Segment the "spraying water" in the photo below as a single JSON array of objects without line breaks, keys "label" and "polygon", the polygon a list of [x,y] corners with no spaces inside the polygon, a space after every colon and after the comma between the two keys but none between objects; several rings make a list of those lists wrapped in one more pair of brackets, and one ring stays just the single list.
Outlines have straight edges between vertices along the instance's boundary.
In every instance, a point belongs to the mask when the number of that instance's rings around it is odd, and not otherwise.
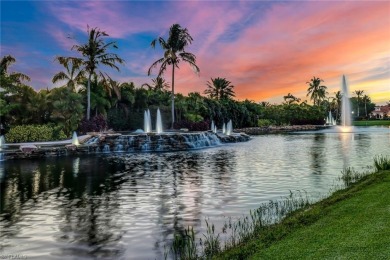
[{"label": "spraying water", "polygon": [[159,108],[157,110],[156,128],[156,133],[159,134],[163,132],[162,124],[162,120],[161,115]]},{"label": "spraying water", "polygon": [[233,131],[232,122],[232,120],[229,120],[229,121],[226,128],[226,135],[231,135]]},{"label": "spraying water", "polygon": [[5,146],[5,139],[3,135],[1,136],[0,137],[0,147]]},{"label": "spraying water", "polygon": [[147,133],[151,132],[152,127],[151,126],[151,120],[150,111],[149,109],[144,111],[144,132]]},{"label": "spraying water", "polygon": [[76,133],[74,130],[72,138],[72,144],[75,145],[79,145],[79,141]]},{"label": "spraying water", "polygon": [[342,97],[341,120],[341,124],[343,127],[350,126],[351,126],[351,107],[349,98],[348,89],[346,82],[345,75],[343,75],[342,84]]}]

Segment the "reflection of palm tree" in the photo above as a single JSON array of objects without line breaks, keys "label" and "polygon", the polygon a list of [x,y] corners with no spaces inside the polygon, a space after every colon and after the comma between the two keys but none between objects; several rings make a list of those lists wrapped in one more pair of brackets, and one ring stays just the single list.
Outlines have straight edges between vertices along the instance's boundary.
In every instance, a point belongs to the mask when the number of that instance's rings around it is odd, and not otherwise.
[{"label": "reflection of palm tree", "polygon": [[209,95],[210,98],[213,98],[219,100],[226,99],[230,99],[235,96],[233,88],[235,87],[231,84],[231,82],[224,78],[219,78],[219,77],[215,79],[211,78],[211,82],[207,82],[207,88],[204,92],[204,93]]},{"label": "reflection of palm tree", "polygon": [[169,34],[169,38],[166,40],[161,37],[152,41],[151,45],[154,49],[157,39],[164,52],[164,57],[160,58],[152,64],[148,71],[148,75],[151,75],[151,70],[159,64],[161,64],[158,75],[159,78],[164,72],[167,68],[167,66],[172,66],[172,95],[171,99],[172,105],[171,109],[172,117],[172,129],[175,120],[174,105],[174,82],[175,68],[179,68],[178,63],[182,61],[189,63],[197,73],[200,70],[196,64],[196,56],[193,54],[185,51],[185,47],[192,43],[193,39],[186,28],[182,28],[179,24],[173,24],[170,29]]},{"label": "reflection of palm tree", "polygon": [[56,57],[56,60],[62,65],[63,65],[66,70],[66,72],[59,72],[53,76],[52,81],[54,83],[65,80],[67,81],[65,85],[66,86],[70,89],[70,90],[75,91],[76,87],[84,78],[85,73],[81,68],[81,61],[78,59],[67,57]]},{"label": "reflection of palm tree", "polygon": [[314,105],[320,105],[321,101],[325,99],[327,93],[326,91],[327,87],[319,84],[324,81],[323,80],[319,78],[313,77],[310,82],[305,82],[310,85],[309,86],[307,96],[311,95],[310,96],[310,99],[313,101]]}]

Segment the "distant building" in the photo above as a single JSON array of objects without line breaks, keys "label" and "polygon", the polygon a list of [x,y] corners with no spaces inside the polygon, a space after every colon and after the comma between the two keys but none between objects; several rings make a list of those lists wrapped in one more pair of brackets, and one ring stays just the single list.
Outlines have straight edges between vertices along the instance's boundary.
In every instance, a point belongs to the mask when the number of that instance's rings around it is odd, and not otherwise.
[{"label": "distant building", "polygon": [[375,106],[375,107],[374,111],[371,112],[370,117],[373,118],[381,119],[386,118],[390,116],[390,106]]}]

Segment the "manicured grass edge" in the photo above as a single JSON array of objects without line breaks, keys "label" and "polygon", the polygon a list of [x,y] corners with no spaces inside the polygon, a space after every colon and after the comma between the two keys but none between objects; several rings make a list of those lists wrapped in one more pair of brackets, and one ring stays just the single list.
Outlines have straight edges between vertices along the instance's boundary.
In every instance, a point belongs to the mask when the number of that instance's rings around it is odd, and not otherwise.
[{"label": "manicured grass edge", "polygon": [[365,176],[359,181],[350,185],[349,187],[335,192],[329,197],[311,205],[295,211],[287,215],[288,216],[279,223],[258,230],[255,239],[251,239],[216,256],[215,259],[245,259],[281,240],[289,234],[294,232],[301,228],[314,223],[319,219],[329,214],[331,207],[341,201],[354,196],[361,191],[372,185],[379,183],[384,179],[386,175],[390,174],[389,170],[385,171],[381,171]]}]

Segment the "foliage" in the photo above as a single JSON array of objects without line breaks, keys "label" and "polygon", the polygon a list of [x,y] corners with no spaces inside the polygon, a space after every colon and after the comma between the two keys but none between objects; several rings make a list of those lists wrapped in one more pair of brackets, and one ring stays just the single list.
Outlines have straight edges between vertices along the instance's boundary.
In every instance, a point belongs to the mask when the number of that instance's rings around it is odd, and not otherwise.
[{"label": "foliage", "polygon": [[256,126],[261,127],[266,127],[270,126],[274,124],[271,120],[267,119],[258,119],[258,125]]},{"label": "foliage", "polygon": [[85,118],[84,117],[79,126],[78,131],[79,132],[84,134],[88,132],[98,132],[103,131],[107,129],[107,122],[103,115],[98,115],[88,120]]},{"label": "foliage", "polygon": [[54,89],[51,93],[53,111],[50,117],[56,124],[63,127],[65,134],[69,135],[78,128],[78,125],[82,118],[83,114],[82,95],[75,93],[67,87],[63,87]]},{"label": "foliage", "polygon": [[215,79],[211,78],[211,82],[207,82],[207,89],[203,92],[206,94],[211,98],[219,100],[222,99],[230,99],[235,96],[233,88],[235,87],[231,84],[231,82],[224,78],[219,78],[219,77]]},{"label": "foliage", "polygon": [[21,142],[29,142],[44,141],[61,140],[67,137],[62,130],[60,126],[44,125],[17,125],[19,126],[12,127],[9,131],[5,136],[6,141],[10,143]]},{"label": "foliage", "polygon": [[187,113],[184,115],[185,119],[186,119],[191,122],[200,122],[204,120],[202,116],[195,114]]}]

